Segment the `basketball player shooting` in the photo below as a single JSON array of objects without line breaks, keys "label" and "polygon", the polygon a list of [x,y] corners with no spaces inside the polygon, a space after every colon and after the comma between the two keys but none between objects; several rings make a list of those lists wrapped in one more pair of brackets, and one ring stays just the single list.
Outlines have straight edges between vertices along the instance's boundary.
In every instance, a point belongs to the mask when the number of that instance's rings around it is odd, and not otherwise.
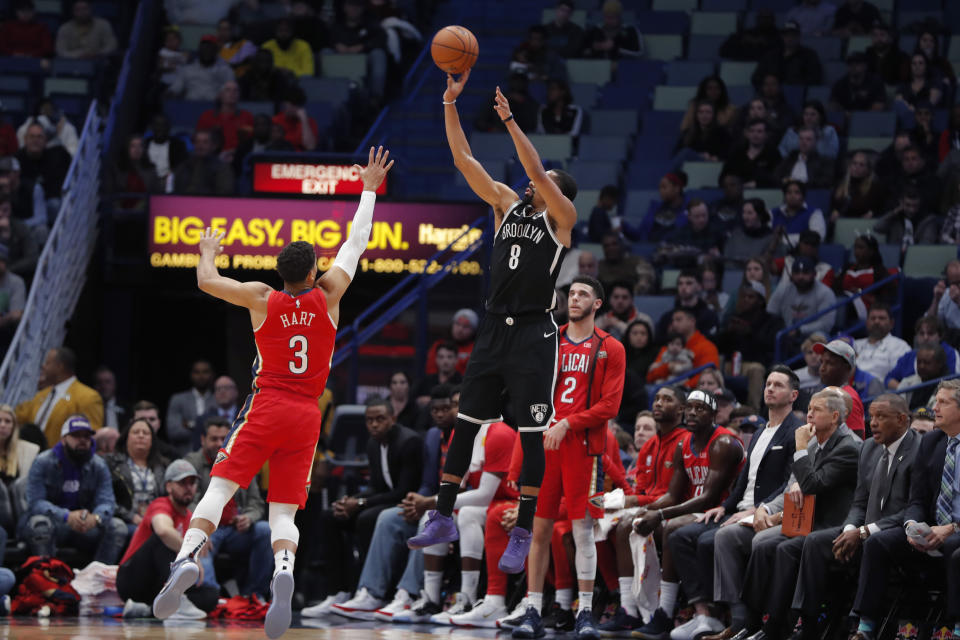
[{"label": "basketball player shooting", "polygon": [[553,395],[557,372],[557,329],[550,312],[555,306],[555,284],[562,260],[569,247],[577,216],[573,201],[577,190],[574,178],[560,170],[545,171],[536,150],[515,121],[507,99],[497,87],[494,109],[506,126],[530,182],[521,198],[506,185],[495,181],[475,159],[460,124],[456,103],[471,73],[467,69],[457,81],[449,73],[443,99],[446,135],[455,164],[475,193],[493,208],[495,227],[486,310],[464,378],[455,431],[447,453],[437,503],[421,533],[407,541],[410,548],[421,548],[458,539],[459,535],[452,517],[455,499],[471,459],[474,442],[481,425],[501,420],[501,397],[506,392],[507,410],[518,428],[523,450],[518,519],[498,566],[506,573],[520,573],[530,548],[532,526],[545,463],[543,435],[554,414]]},{"label": "basketball player shooting", "polygon": [[196,557],[218,525],[224,508],[240,485],[246,487],[267,460],[273,470],[267,500],[275,569],[271,584],[272,598],[263,626],[269,638],[280,637],[290,625],[294,559],[300,534],[293,520],[298,508],[305,507],[313,459],[321,428],[322,416],[316,404],[326,385],[339,317],[339,303],[354,276],[359,259],[369,239],[377,189],[394,163],[383,148],[370,149],[367,167],[357,167],[364,187],[349,235],[339,250],[332,267],[317,279],[317,260],[313,245],[300,241],[290,243],[277,255],[277,270],[285,285],[280,292],[261,282],[241,282],[219,275],[214,260],[222,250],[223,231],[208,228],[199,243],[201,257],[196,271],[200,290],[249,311],[258,353],[253,365],[252,389],[213,465],[209,487],[196,508],[167,581],[153,603],[154,616],[164,620],[177,610],[183,593],[198,581],[200,573]]}]

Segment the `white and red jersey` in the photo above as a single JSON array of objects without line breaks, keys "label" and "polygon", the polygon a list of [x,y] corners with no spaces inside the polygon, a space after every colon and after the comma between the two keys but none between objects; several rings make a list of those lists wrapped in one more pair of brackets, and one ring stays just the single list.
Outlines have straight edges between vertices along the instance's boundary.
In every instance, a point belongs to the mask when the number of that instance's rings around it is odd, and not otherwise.
[{"label": "white and red jersey", "polygon": [[501,422],[491,424],[479,433],[473,456],[465,482],[466,486],[473,490],[479,487],[481,474],[486,472],[503,475],[493,500],[508,499],[514,499],[518,497],[518,493],[507,485],[515,443],[519,441],[518,433],[506,424]]},{"label": "white and red jersey", "polygon": [[[704,490],[705,481],[709,472],[710,462],[710,449],[714,441],[722,435],[728,435],[736,440],[736,435],[724,427],[716,426],[706,446],[700,452],[694,452],[692,448],[693,438],[693,433],[691,432],[684,436],[682,443],[682,454],[684,467],[690,483],[690,488],[686,499],[700,496]],[[729,492],[729,487],[721,497],[721,501],[726,498]]]},{"label": "white and red jersey", "polygon": [[253,367],[253,388],[255,392],[262,390],[278,390],[317,399],[323,392],[327,381],[336,337],[336,326],[329,314],[325,294],[320,288],[314,288],[294,296],[284,291],[274,291],[269,296],[265,321],[254,331],[257,353]]}]

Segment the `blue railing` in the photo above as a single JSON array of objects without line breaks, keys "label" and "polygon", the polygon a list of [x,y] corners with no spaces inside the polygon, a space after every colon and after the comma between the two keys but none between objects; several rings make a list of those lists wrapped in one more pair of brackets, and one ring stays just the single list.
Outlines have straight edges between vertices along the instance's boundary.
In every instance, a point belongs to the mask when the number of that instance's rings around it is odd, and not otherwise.
[{"label": "blue railing", "polygon": [[[857,299],[867,294],[880,289],[895,281],[900,281],[900,286],[897,287],[897,302],[891,309],[895,315],[896,324],[899,328],[901,324],[903,293],[902,282],[904,278],[903,271],[898,271],[853,295],[841,298],[836,303],[781,330],[776,334],[774,349],[774,362],[789,365],[799,360],[801,354],[794,355],[787,361],[782,360],[782,350],[781,345],[783,337],[795,330],[817,319],[853,303]],[[844,333],[854,331],[862,327],[864,322],[861,321],[845,329]]]},{"label": "blue railing", "polygon": [[89,108],[77,150],[64,183],[61,206],[40,256],[22,318],[0,368],[0,400],[14,405],[36,393],[42,360],[47,350],[61,345],[66,333],[66,323],[72,315],[86,278],[87,268],[94,246],[97,232],[101,134],[101,119],[97,114],[97,103],[94,99]]},{"label": "blue railing", "polygon": [[903,394],[912,392],[920,389],[939,384],[942,381],[954,379],[960,377],[960,373],[953,373],[914,385],[907,387],[900,387],[896,389],[887,389],[881,394],[874,396],[869,396],[862,399],[864,406],[867,405],[880,395],[889,394]]}]

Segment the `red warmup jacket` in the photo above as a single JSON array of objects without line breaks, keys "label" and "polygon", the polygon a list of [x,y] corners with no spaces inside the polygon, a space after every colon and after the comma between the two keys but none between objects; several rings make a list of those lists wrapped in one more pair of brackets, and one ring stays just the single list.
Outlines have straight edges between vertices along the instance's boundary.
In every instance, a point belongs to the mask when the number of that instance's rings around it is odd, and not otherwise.
[{"label": "red warmup jacket", "polygon": [[676,448],[681,440],[690,433],[687,429],[679,425],[664,437],[658,434],[647,441],[636,455],[638,463],[634,471],[636,482],[636,487],[631,493],[637,495],[640,506],[652,503],[668,491],[671,478],[675,470],[673,460]]}]

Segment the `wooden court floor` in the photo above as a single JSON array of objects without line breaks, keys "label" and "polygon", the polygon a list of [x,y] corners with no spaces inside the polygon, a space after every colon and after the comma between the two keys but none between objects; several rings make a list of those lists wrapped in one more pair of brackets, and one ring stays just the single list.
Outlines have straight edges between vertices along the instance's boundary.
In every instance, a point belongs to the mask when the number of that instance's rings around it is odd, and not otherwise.
[{"label": "wooden court floor", "polygon": [[[106,617],[41,619],[31,618],[9,618],[0,620],[0,640],[113,640],[124,639],[169,640],[261,640],[266,638],[261,622],[203,621],[116,620]],[[498,636],[497,630],[485,629],[467,629],[419,625],[413,626],[317,619],[300,620],[299,616],[295,616],[293,625],[282,638],[287,640],[435,640],[439,635],[465,640],[472,638],[492,640]],[[499,632],[501,638],[509,638],[509,633]]]}]

